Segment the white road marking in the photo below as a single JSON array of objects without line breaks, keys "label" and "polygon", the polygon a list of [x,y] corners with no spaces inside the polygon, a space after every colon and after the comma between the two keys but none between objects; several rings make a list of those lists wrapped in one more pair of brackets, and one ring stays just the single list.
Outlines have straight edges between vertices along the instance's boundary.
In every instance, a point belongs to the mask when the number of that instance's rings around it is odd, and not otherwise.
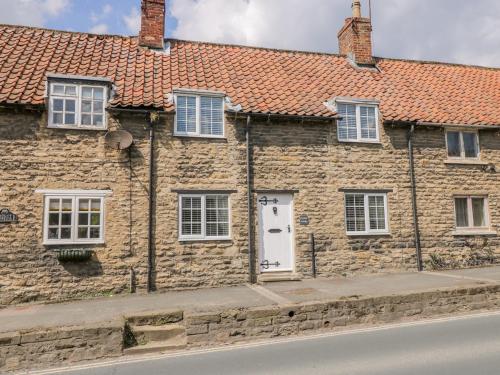
[{"label": "white road marking", "polygon": [[252,284],[254,285],[247,285],[247,287],[253,290],[263,296],[279,304],[289,304],[293,303],[292,301],[275,293],[264,287],[260,285]]},{"label": "white road marking", "polygon": [[146,355],[139,357],[121,357],[117,359],[82,365],[69,366],[46,370],[17,372],[17,374],[44,375],[99,368],[127,364],[161,360],[168,358],[175,358],[212,353],[259,347],[263,346],[276,345],[284,343],[306,341],[329,337],[350,335],[382,331],[391,329],[442,323],[478,318],[494,316],[500,316],[500,310],[488,312],[439,318],[410,322],[398,323],[379,326],[355,329],[336,332],[330,332],[300,336],[262,340],[251,343],[236,344],[229,346],[222,346],[205,349],[187,350],[162,354]]},{"label": "white road marking", "polygon": [[488,279],[484,278],[480,278],[464,276],[456,275],[443,272],[435,272],[423,271],[422,273],[424,274],[437,276],[441,276],[450,278],[461,279],[476,281],[491,283],[500,283],[500,280]]}]

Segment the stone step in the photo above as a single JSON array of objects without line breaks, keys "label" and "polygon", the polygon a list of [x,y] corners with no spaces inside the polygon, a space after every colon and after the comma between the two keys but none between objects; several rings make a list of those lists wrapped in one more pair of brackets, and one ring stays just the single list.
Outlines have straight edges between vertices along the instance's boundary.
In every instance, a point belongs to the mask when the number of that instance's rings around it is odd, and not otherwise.
[{"label": "stone step", "polygon": [[176,324],[168,324],[170,325],[154,326],[150,325],[134,326],[130,326],[130,329],[136,340],[139,343],[163,342],[169,340],[177,338],[181,338],[186,336],[186,329],[184,326]]},{"label": "stone step", "polygon": [[127,323],[132,326],[161,326],[163,325],[181,322],[183,319],[183,310],[166,310],[164,311],[156,311],[150,312],[138,313],[131,315],[127,315],[124,317]]},{"label": "stone step", "polygon": [[129,348],[123,350],[123,355],[139,355],[155,353],[161,353],[169,351],[173,351],[185,349],[187,346],[187,338],[183,337],[175,340],[171,339],[167,341],[163,342],[164,341],[152,342],[144,345],[140,345]]},{"label": "stone step", "polygon": [[301,281],[302,279],[300,275],[294,273],[286,272],[280,273],[282,272],[277,272],[275,273],[265,273],[258,275],[258,283],[278,282],[289,281]]}]

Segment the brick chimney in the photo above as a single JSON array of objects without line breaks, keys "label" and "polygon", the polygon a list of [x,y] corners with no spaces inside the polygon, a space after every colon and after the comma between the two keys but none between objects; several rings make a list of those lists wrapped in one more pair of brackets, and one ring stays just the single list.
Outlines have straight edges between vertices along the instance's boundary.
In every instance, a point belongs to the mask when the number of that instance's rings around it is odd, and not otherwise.
[{"label": "brick chimney", "polygon": [[165,25],[165,0],[142,0],[141,11],[142,11],[141,22],[141,28],[139,36],[139,44],[142,46],[155,49],[164,49]]},{"label": "brick chimney", "polygon": [[346,55],[354,61],[358,65],[376,65],[372,55],[372,29],[371,20],[368,18],[363,18],[361,15],[361,4],[360,0],[354,0],[352,6],[352,17],[346,19],[344,25],[338,34],[339,48],[340,55]]}]

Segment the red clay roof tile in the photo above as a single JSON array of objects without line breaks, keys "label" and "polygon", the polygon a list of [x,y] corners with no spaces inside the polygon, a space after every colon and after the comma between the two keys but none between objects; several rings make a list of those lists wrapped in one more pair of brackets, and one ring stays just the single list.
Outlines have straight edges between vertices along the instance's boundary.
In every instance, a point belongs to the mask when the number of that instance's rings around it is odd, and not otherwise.
[{"label": "red clay roof tile", "polygon": [[116,95],[109,105],[124,107],[151,107],[172,111],[173,107],[167,98],[174,88],[186,88],[224,91],[235,105],[240,104],[245,112],[276,113],[305,116],[330,116],[335,115],[323,103],[336,97],[373,98],[380,100],[380,109],[384,120],[396,120],[464,124],[500,125],[500,69],[448,64],[376,58],[379,71],[355,69],[346,58],[338,55],[278,50],[175,40],[170,40],[170,54],[140,48],[137,37],[106,36],[49,30],[18,26],[0,25],[0,103],[44,104],[46,74],[51,73],[108,77],[116,87]]}]

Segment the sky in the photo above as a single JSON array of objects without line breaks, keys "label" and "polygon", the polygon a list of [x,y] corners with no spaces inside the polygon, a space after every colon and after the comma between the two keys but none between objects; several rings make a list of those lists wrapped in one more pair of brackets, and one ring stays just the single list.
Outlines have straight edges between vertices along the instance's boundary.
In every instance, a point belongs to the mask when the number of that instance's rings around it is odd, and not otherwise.
[{"label": "sky", "polygon": [[[337,53],[337,33],[344,21],[351,14],[351,0],[167,0],[168,12],[166,23],[166,35],[173,38],[276,48]],[[373,46],[375,56],[439,61],[500,67],[500,0],[372,0]],[[137,35],[140,24],[140,0],[0,0],[0,23],[19,24],[74,31],[128,35]],[[363,13],[368,16],[368,0],[363,0]]]}]

